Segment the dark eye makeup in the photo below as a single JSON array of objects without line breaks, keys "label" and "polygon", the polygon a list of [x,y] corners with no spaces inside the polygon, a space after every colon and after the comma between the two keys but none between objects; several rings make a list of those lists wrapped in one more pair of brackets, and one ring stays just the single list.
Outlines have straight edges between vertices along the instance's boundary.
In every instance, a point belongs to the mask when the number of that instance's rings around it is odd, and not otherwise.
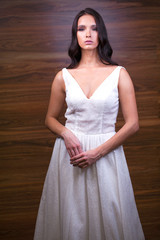
[{"label": "dark eye makeup", "polygon": [[97,27],[95,25],[93,28],[92,26],[92,30],[97,31]]},{"label": "dark eye makeup", "polygon": [[[77,31],[81,31],[85,30],[85,26],[79,26],[77,29]],[[91,28],[93,31],[97,31],[97,29],[96,25],[92,25]]]},{"label": "dark eye makeup", "polygon": [[85,29],[83,28],[78,28],[77,31],[83,31]]}]

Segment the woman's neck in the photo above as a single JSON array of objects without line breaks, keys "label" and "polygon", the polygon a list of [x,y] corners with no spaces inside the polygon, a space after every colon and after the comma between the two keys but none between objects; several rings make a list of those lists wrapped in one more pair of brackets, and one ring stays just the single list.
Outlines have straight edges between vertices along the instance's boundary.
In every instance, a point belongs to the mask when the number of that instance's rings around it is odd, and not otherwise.
[{"label": "woman's neck", "polygon": [[83,50],[82,48],[81,53],[81,59],[79,63],[79,67],[86,67],[84,68],[88,67],[86,68],[91,67],[95,67],[101,65],[99,64],[103,64],[102,63],[99,58],[99,56],[97,50],[98,49],[92,50]]}]

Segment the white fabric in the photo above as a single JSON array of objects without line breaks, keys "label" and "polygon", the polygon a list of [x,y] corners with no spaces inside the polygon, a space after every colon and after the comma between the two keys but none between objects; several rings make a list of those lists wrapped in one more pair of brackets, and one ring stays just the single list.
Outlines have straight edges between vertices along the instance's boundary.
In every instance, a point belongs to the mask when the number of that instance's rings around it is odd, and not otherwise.
[{"label": "white fabric", "polygon": [[[37,219],[34,240],[143,240],[144,237],[136,206],[133,191],[122,145],[105,156],[89,167],[85,169],[74,167],[70,164],[70,159],[65,147],[63,139],[57,137],[51,159],[44,186]],[[65,115],[67,119],[66,122],[66,127],[73,131],[80,141],[84,151],[95,148],[104,142],[115,134],[115,124],[118,111],[119,102],[117,85],[121,66],[118,66],[101,84],[89,99],[85,95],[79,85],[66,68],[62,69],[66,90],[66,102],[68,107]]]}]

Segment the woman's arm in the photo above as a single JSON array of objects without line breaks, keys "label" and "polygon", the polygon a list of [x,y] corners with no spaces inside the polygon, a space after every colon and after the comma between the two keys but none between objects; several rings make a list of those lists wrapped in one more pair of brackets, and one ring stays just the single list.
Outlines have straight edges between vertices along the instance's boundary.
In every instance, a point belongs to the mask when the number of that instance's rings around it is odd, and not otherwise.
[{"label": "woman's arm", "polygon": [[107,154],[111,151],[118,147],[119,145],[123,144],[126,139],[135,133],[139,129],[138,116],[136,102],[134,89],[132,81],[129,75],[125,69],[121,69],[120,72],[118,87],[119,91],[119,96],[123,115],[125,122],[125,123],[121,129],[112,137],[103,144],[99,146],[95,149],[82,153],[75,157],[71,159],[71,163],[75,166],[84,167],[86,167],[97,161],[99,158]]},{"label": "woman's arm", "polygon": [[119,97],[121,105],[123,115],[125,122],[125,123],[121,129],[110,139],[105,143],[99,147],[100,152],[102,156],[108,153],[120,145],[124,143],[125,140],[136,132],[138,131],[139,127],[138,116],[134,89],[132,81],[129,75],[126,70],[122,69],[121,70],[119,80],[118,89],[119,87]]},{"label": "woman's arm", "polygon": [[57,134],[63,138],[64,139],[67,150],[70,156],[71,157],[82,152],[82,151],[79,140],[76,137],[73,133],[59,122],[58,119],[64,105],[65,99],[65,86],[62,74],[62,71],[61,71],[57,73],[52,84],[51,91],[50,99],[47,113],[45,121],[45,125],[53,132]]},{"label": "woman's arm", "polygon": [[65,128],[58,120],[60,114],[64,105],[65,97],[65,89],[64,82],[62,76],[62,71],[58,72],[54,79],[51,87],[51,91],[49,103],[48,109],[45,120],[45,125],[53,132],[61,136],[65,130]]}]

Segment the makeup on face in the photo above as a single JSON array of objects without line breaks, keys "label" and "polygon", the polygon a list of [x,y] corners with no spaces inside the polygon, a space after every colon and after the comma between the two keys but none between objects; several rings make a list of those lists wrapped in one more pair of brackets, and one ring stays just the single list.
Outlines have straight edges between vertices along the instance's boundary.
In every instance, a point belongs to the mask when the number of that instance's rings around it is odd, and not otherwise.
[{"label": "makeup on face", "polygon": [[91,47],[96,48],[98,45],[98,35],[96,23],[94,17],[90,15],[84,15],[79,18],[77,26],[77,38],[79,45],[81,48],[85,47],[93,48]]}]

